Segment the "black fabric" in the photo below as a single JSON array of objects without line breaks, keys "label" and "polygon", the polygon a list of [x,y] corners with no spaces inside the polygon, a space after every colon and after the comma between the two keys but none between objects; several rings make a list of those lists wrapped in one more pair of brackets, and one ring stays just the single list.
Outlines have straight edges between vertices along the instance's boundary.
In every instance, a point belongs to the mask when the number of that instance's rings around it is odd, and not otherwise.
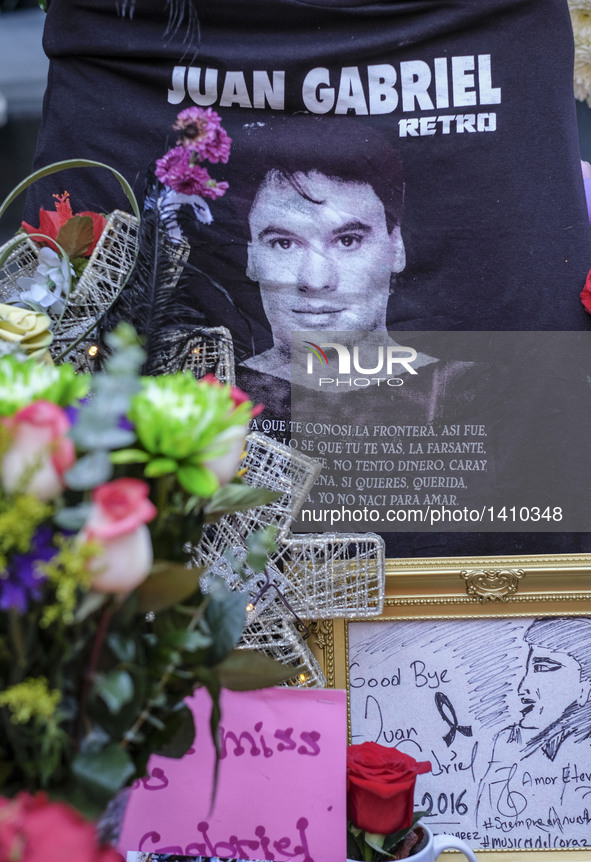
[{"label": "black fabric", "polygon": [[[52,62],[36,165],[74,156],[100,159],[122,170],[141,195],[146,166],[172,143],[171,125],[178,110],[194,103],[187,97],[175,105],[167,101],[175,65],[219,69],[219,83],[228,71],[242,72],[252,97],[252,70],[285,71],[285,114],[305,110],[301,93],[303,78],[313,68],[329,68],[332,87],[337,85],[341,68],[358,67],[364,83],[367,65],[389,64],[399,73],[401,62],[424,61],[432,69],[435,58],[490,56],[492,87],[501,89],[501,103],[378,114],[357,118],[382,129],[402,156],[407,185],[406,210],[403,224],[408,264],[398,283],[390,317],[397,329],[578,329],[590,323],[578,300],[591,257],[591,245],[585,210],[572,91],[572,39],[566,0],[467,0],[453,3],[428,0],[389,2],[300,2],[296,0],[193,2],[195,17],[170,25],[167,7],[158,0],[85,0],[52,0],[43,43]],[[55,185],[69,189],[78,208],[106,210],[125,203],[117,184],[106,172],[93,176],[86,170],[34,187],[28,210],[29,222],[42,204],[48,208]],[[416,137],[398,138],[398,121],[428,117],[496,113],[496,131],[439,134]],[[268,110],[221,106],[214,100],[225,127],[238,143],[242,123],[266,121]],[[217,170],[216,179],[249,166],[236,164]],[[116,10],[133,6],[124,17]]]},{"label": "black fabric", "polygon": [[[403,212],[396,214],[406,249],[406,264],[393,280],[386,325],[392,330],[588,330],[590,319],[578,300],[591,260],[591,242],[580,165],[572,81],[573,46],[567,0],[247,0],[197,0],[163,4],[161,0],[51,0],[43,40],[51,65],[35,167],[74,156],[107,162],[125,174],[141,197],[147,166],[174,144],[173,122],[178,111],[196,103],[187,90],[190,74],[195,98],[217,111],[234,142],[229,163],[210,166],[211,175],[231,184],[226,196],[210,203],[214,223],[199,226],[187,211],[181,220],[193,246],[191,265],[178,290],[214,323],[231,328],[239,361],[269,349],[274,342],[255,281],[246,278],[249,188],[266,146],[253,140],[310,114],[328,129],[348,121],[370,137],[377,133],[401,160],[406,189]],[[126,204],[117,182],[106,172],[83,169],[37,183],[29,195],[26,220],[35,223],[40,205],[50,209],[52,193],[68,189],[75,209],[106,211]],[[486,537],[478,548],[475,536],[424,536],[423,554],[509,553],[581,550],[582,536]],[[363,162],[367,152],[344,132],[334,150],[335,176],[344,157]],[[205,70],[218,79],[210,98],[197,95],[208,91]],[[419,93],[415,75],[431,77]],[[263,97],[265,72],[274,95]],[[307,148],[315,153],[318,141],[311,137]],[[397,538],[402,557],[411,551]],[[304,100],[304,83],[313,81]]]}]

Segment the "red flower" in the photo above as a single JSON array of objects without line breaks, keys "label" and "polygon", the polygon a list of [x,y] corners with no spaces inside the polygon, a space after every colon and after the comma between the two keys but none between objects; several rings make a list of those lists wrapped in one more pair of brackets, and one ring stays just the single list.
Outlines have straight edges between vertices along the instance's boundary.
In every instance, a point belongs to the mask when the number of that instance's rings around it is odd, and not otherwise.
[{"label": "red flower", "polygon": [[416,775],[431,771],[431,762],[418,762],[410,756],[393,748],[385,747],[373,742],[366,742],[359,745],[350,745],[347,749],[347,817],[356,827],[365,831],[384,835],[408,828],[412,825]]},{"label": "red flower", "polygon": [[583,290],[580,295],[582,303],[586,311],[591,314],[591,269],[587,275],[585,284]]},{"label": "red flower", "polygon": [[[65,250],[70,257],[90,257],[107,223],[105,216],[94,212],[86,211],[74,214],[71,207],[68,191],[61,195],[53,195],[56,200],[55,211],[49,211],[41,208],[39,214],[39,227],[36,228],[23,221],[21,226],[29,234],[42,234],[52,239],[44,240],[40,237],[34,237],[36,243],[41,247],[47,246],[59,253],[58,246],[50,240],[56,240]],[[81,236],[80,228],[84,228],[84,223],[77,221],[70,226],[67,224],[73,219],[78,220],[86,217],[92,220],[92,236],[87,229]]]},{"label": "red flower", "polygon": [[30,795],[23,792],[13,799],[0,798],[0,860],[14,860],[18,862],[94,862],[123,862],[123,857],[112,848],[100,846],[97,842],[95,827],[72,808],[64,803],[50,802],[45,794]]}]

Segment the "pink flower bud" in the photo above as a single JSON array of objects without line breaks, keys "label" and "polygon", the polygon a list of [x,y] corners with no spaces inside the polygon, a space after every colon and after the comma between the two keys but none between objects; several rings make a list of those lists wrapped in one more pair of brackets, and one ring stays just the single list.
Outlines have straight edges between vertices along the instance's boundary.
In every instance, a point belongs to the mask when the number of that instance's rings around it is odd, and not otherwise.
[{"label": "pink flower bud", "polygon": [[44,501],[55,498],[64,488],[63,474],[74,464],[75,458],[74,444],[66,435],[71,424],[64,410],[55,404],[47,401],[39,400],[20,410],[11,417],[2,420],[10,435],[10,443],[0,463],[0,481],[5,492],[12,493],[18,490],[30,493]]},{"label": "pink flower bud", "polygon": [[120,478],[100,486],[93,492],[91,513],[81,535],[82,539],[100,542],[101,552],[93,559],[92,568],[96,574],[90,584],[96,592],[123,594],[130,592],[146,579],[153,561],[153,552],[149,530],[145,525],[156,516],[157,510],[148,498],[149,488],[143,481],[130,478]]}]

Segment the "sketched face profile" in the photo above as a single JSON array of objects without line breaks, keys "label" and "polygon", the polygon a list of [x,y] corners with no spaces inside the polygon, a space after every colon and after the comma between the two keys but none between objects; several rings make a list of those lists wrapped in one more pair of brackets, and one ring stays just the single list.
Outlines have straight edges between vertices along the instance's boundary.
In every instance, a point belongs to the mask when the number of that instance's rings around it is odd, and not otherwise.
[{"label": "sketched face profile", "polygon": [[535,621],[525,634],[525,639],[530,647],[524,676],[519,683],[517,691],[521,702],[521,718],[519,725],[523,731],[538,734],[543,731],[553,732],[568,711],[585,706],[591,697],[591,680],[589,676],[589,660],[591,656],[591,621],[584,619],[549,619]]}]

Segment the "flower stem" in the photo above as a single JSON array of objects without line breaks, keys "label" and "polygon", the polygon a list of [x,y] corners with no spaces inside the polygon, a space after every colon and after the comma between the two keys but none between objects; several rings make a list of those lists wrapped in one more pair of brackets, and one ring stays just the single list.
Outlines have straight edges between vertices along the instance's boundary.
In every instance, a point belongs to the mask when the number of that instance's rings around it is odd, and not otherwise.
[{"label": "flower stem", "polygon": [[80,699],[80,704],[76,726],[75,740],[79,742],[83,727],[86,705],[105,638],[107,633],[110,620],[113,613],[113,608],[111,604],[104,605],[104,607],[101,615],[88,665],[85,671]]}]

